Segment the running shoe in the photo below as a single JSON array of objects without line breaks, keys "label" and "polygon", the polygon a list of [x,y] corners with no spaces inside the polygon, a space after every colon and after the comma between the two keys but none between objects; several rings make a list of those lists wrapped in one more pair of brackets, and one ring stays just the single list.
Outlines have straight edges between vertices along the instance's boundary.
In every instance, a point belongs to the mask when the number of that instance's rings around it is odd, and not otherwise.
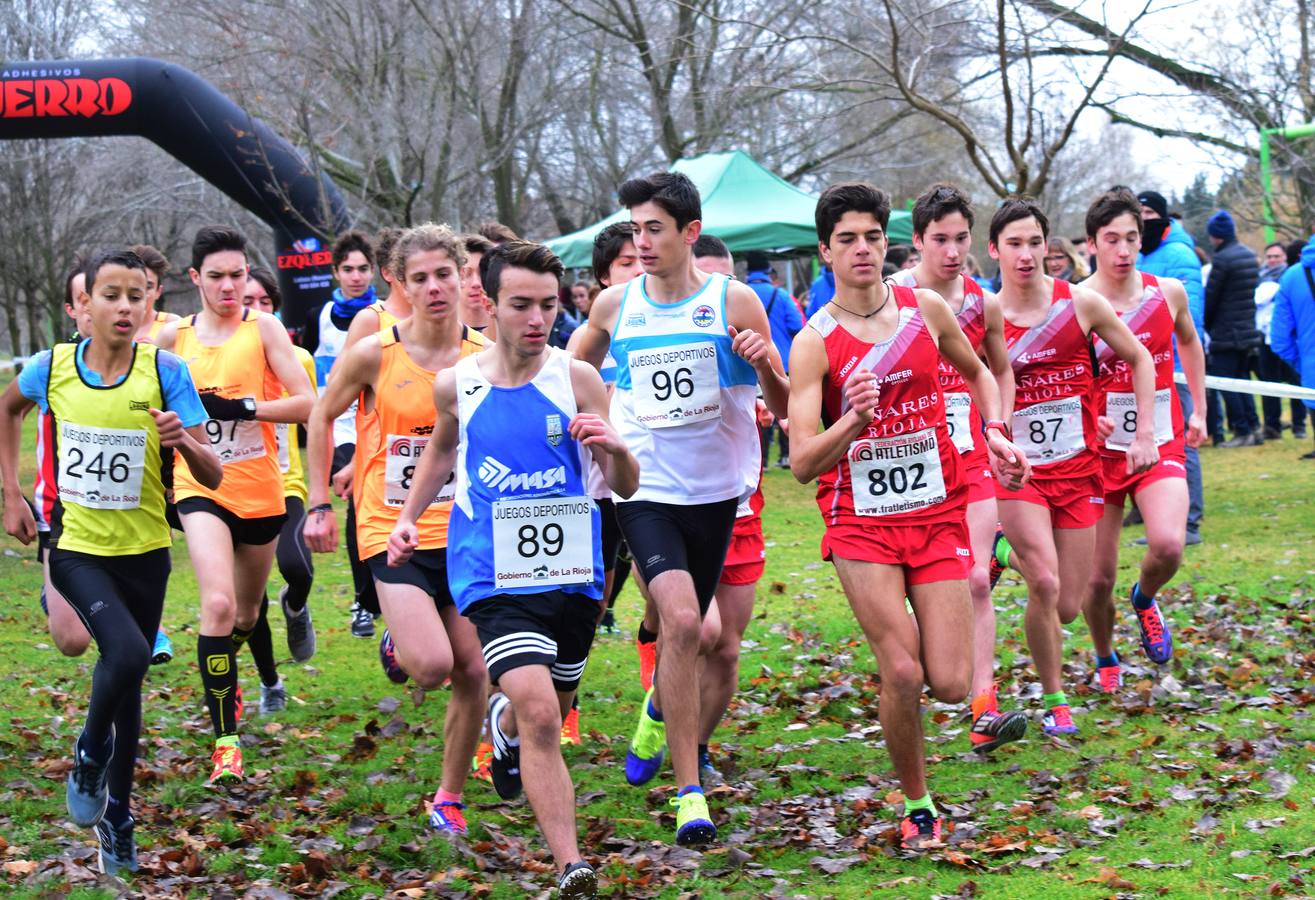
[{"label": "running shoe", "polygon": [[650,687],[641,706],[637,728],[627,751],[625,763],[625,775],[629,784],[637,786],[647,783],[659,772],[665,757],[666,747],[665,723],[651,718],[648,712],[653,691]]},{"label": "running shoe", "polygon": [[974,719],[970,732],[970,740],[974,750],[985,753],[991,751],[1004,744],[1022,738],[1026,732],[1027,715],[1017,710],[1004,713],[988,708],[980,712]]},{"label": "running shoe", "polygon": [[[997,528],[989,565],[989,581],[990,589],[994,588],[1007,567],[1008,545],[1002,529]],[[999,558],[1002,548],[1005,552],[1006,562],[1002,563]]]},{"label": "running shoe", "polygon": [[522,790],[522,781],[519,756],[519,742],[513,745],[502,734],[499,724],[502,713],[510,702],[505,694],[495,693],[489,700],[489,711],[490,731],[493,738],[493,754],[490,764],[490,772],[495,790],[502,799],[509,800],[519,796]]},{"label": "running shoe", "polygon": [[435,831],[443,834],[465,836],[468,832],[468,827],[464,815],[465,804],[454,801],[439,801],[435,800],[431,806],[431,812],[429,818],[429,826]]},{"label": "running shoe", "polygon": [[287,641],[290,653],[296,662],[305,662],[313,657],[317,649],[316,636],[308,603],[299,611],[293,611],[288,607],[286,597],[288,589],[285,585],[280,595],[280,602],[286,622]]},{"label": "running shoe", "polygon": [[705,796],[701,791],[692,790],[671,800],[670,805],[677,808],[677,844],[683,846],[704,846],[716,840],[717,830],[711,819]]},{"label": "running shoe", "polygon": [[[1134,608],[1140,627],[1140,640],[1143,651],[1152,662],[1159,665],[1169,662],[1173,655],[1172,636],[1168,625],[1159,610],[1158,603],[1152,601],[1150,607],[1145,609]],[[1132,593],[1134,598],[1138,592],[1138,586],[1134,584]]]},{"label": "running shoe", "polygon": [[408,675],[398,664],[395,653],[395,646],[389,631],[386,627],[381,637],[379,648],[379,658],[384,671],[389,680],[397,684],[404,684],[408,679]]},{"label": "running shoe", "polygon": [[921,850],[932,844],[942,842],[943,819],[928,809],[917,809],[900,819],[900,845],[903,850]]},{"label": "running shoe", "polygon": [[160,627],[157,631],[153,647],[151,663],[154,665],[160,665],[169,662],[173,657],[173,647],[170,639],[164,630]]},{"label": "running shoe", "polygon": [[581,741],[579,722],[579,711],[577,707],[572,707],[563,721],[560,736],[560,745],[580,745]]},{"label": "running shoe", "polygon": [[281,679],[275,685],[267,686],[262,683],[260,689],[260,697],[259,712],[261,716],[271,715],[286,709],[288,696],[285,686]]},{"label": "running shoe", "polygon": [[641,686],[645,692],[652,689],[657,657],[657,641],[649,642],[635,641],[639,657]]},{"label": "running shoe", "polygon": [[211,757],[214,768],[208,781],[208,785],[215,785],[227,781],[238,782],[244,779],[242,755],[237,736],[232,736],[218,739]]},{"label": "running shoe", "polygon": [[1122,681],[1121,666],[1117,663],[1110,666],[1101,666],[1097,669],[1099,689],[1104,693],[1117,693],[1122,687]]},{"label": "running shoe", "polygon": [[494,750],[492,743],[483,740],[478,746],[471,764],[472,777],[492,784],[491,764]]},{"label": "running shoe", "polygon": [[1042,719],[1042,730],[1048,736],[1076,735],[1079,730],[1073,721],[1070,707],[1067,703],[1053,707],[1045,712]]},{"label": "running shoe", "polygon": [[357,603],[353,603],[351,609],[351,633],[355,636],[361,638],[372,638],[375,633],[375,626],[374,619],[370,612]]},{"label": "running shoe", "polygon": [[134,838],[134,822],[130,817],[123,825],[116,827],[104,818],[95,826],[99,844],[99,867],[101,872],[107,875],[116,876],[122,871],[135,872],[139,869]]},{"label": "running shoe", "polygon": [[558,887],[559,892],[558,896],[564,900],[586,900],[597,897],[597,877],[595,871],[588,863],[581,861],[567,866],[560,879]]},{"label": "running shoe", "polygon": [[95,760],[81,748],[81,738],[75,741],[73,766],[68,775],[66,786],[66,804],[71,819],[79,826],[88,827],[96,825],[103,817],[108,804],[108,785],[109,765],[113,756],[114,731],[112,726],[110,738],[105,748],[106,756],[103,762]]},{"label": "running shoe", "polygon": [[725,783],[725,778],[713,764],[711,760],[710,753],[706,750],[699,750],[698,760],[700,783],[706,785],[717,786]]},{"label": "running shoe", "polygon": [[40,591],[39,598],[40,605],[44,615],[49,616],[48,602],[45,587],[43,585]]},{"label": "running shoe", "polygon": [[604,634],[615,634],[619,632],[619,628],[616,626],[613,610],[609,608],[605,611],[597,629]]}]

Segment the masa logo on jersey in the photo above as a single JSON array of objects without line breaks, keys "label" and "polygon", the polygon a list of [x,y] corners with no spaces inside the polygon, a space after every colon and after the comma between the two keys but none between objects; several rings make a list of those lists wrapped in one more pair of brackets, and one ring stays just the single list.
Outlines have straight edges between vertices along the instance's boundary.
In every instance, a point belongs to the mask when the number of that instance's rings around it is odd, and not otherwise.
[{"label": "masa logo on jersey", "polygon": [[701,328],[707,328],[712,326],[715,321],[715,313],[711,306],[705,304],[697,307],[692,314],[692,320],[695,325]]},{"label": "masa logo on jersey", "polygon": [[564,465],[533,472],[513,472],[505,465],[491,456],[486,456],[478,468],[478,475],[481,481],[491,488],[501,493],[528,489],[541,490],[565,484],[566,472]]}]

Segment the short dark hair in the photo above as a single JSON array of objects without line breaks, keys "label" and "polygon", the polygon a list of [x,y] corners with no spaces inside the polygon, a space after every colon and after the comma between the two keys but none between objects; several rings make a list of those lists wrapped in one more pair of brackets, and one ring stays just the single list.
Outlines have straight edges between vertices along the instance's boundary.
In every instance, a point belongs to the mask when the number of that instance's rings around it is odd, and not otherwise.
[{"label": "short dark hair", "polygon": [[86,264],[83,270],[85,275],[85,291],[90,296],[93,290],[97,274],[100,269],[109,265],[117,265],[130,269],[139,270],[144,273],[148,270],[146,265],[140,257],[130,249],[122,248],[102,251],[94,255]]},{"label": "short dark hair", "polygon": [[1287,260],[1289,266],[1295,265],[1301,262],[1302,252],[1308,242],[1301,239],[1295,239],[1286,245],[1285,249]]},{"label": "short dark hair", "polygon": [[508,226],[496,221],[486,221],[475,226],[472,231],[495,245],[520,240],[516,232]]},{"label": "short dark hair", "polygon": [[884,192],[867,182],[846,182],[828,186],[820,196],[815,211],[816,228],[819,241],[828,245],[836,225],[846,212],[871,213],[885,231],[888,227],[891,209],[889,198]]},{"label": "short dark hair", "polygon": [[946,183],[936,183],[931,186],[916,199],[911,212],[913,234],[921,237],[929,226],[940,219],[957,212],[964,216],[971,231],[975,220],[970,198],[963,190],[954,185]]},{"label": "short dark hair", "polygon": [[885,258],[885,263],[895,266],[897,270],[903,267],[911,255],[914,248],[906,244],[894,244],[889,246]]},{"label": "short dark hair", "polygon": [[1039,205],[1033,198],[1025,196],[1015,196],[1004,200],[993,215],[989,227],[989,243],[995,245],[1002,230],[1011,223],[1028,218],[1035,218],[1043,233],[1043,238],[1049,238],[1049,221]]},{"label": "short dark hair", "polygon": [[200,228],[195,235],[191,252],[191,268],[199,271],[206,257],[217,252],[236,251],[246,255],[247,243],[243,234],[235,228],[221,225],[208,225]]},{"label": "short dark hair", "polygon": [[592,265],[595,278],[601,283],[607,283],[610,267],[622,251],[627,243],[633,244],[633,230],[628,220],[611,224],[600,230],[593,240]]},{"label": "short dark hair", "polygon": [[[692,257],[731,259],[732,255],[725,243],[719,238],[713,235],[704,233],[699,236],[692,248]],[[749,271],[755,271],[752,264],[753,255],[760,252],[754,250],[746,258],[750,260]],[[768,267],[767,259],[765,254],[759,254],[762,258],[764,269]]]},{"label": "short dark hair", "polygon": [[519,239],[499,245],[481,259],[482,286],[487,296],[496,304],[501,284],[502,271],[507,268],[523,269],[536,273],[553,275],[559,285],[565,273],[565,269],[559,258],[545,245]]},{"label": "short dark hair", "polygon": [[678,229],[683,229],[691,222],[702,219],[701,200],[698,189],[688,177],[679,172],[661,172],[645,177],[631,179],[623,183],[617,191],[621,205],[629,209],[651,201],[672,216]]},{"label": "short dark hair", "polygon": [[76,298],[73,295],[73,281],[79,274],[83,274],[85,270],[86,261],[80,254],[75,256],[74,261],[67,273],[64,280],[64,305],[69,308],[74,307]]},{"label": "short dark hair", "polygon": [[1268,249],[1276,247],[1286,252],[1286,246],[1281,242],[1275,241],[1266,245],[1264,249],[1267,251]]},{"label": "short dark hair", "polygon": [[270,299],[273,308],[276,312],[282,307],[282,298],[276,276],[269,269],[259,266],[250,268],[249,277],[257,281]]},{"label": "short dark hair", "polygon": [[388,226],[379,230],[374,239],[374,246],[380,269],[387,269],[391,273],[392,250],[404,232],[400,227]]},{"label": "short dark hair", "polygon": [[1141,201],[1127,189],[1114,189],[1099,196],[1088,209],[1085,220],[1086,237],[1093,240],[1101,228],[1108,226],[1114,219],[1125,214],[1131,215],[1135,221],[1139,236],[1143,231],[1143,222],[1141,212]]},{"label": "short dark hair", "polygon": [[497,245],[495,242],[479,234],[464,234],[459,236],[461,241],[467,254],[478,254],[482,255],[491,252]]},{"label": "short dark hair", "polygon": [[156,275],[158,282],[162,283],[170,268],[169,262],[163,253],[152,245],[138,244],[128,248],[139,257],[148,269]]},{"label": "short dark hair", "polygon": [[359,251],[364,255],[371,266],[375,266],[375,250],[368,236],[359,231],[349,230],[338,237],[332,248],[332,267],[336,269],[353,252]]}]

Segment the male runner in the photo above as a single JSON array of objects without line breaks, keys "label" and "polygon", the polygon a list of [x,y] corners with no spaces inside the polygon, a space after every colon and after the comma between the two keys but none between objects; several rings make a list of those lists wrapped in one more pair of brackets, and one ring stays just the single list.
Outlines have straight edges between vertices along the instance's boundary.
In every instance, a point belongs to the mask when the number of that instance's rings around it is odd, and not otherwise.
[{"label": "male runner", "polygon": [[307,443],[310,511],[304,537],[313,552],[334,552],[339,537],[327,487],[332,423],[360,397],[362,401],[361,429],[373,433],[371,454],[359,464],[356,480],[358,547],[373,577],[386,625],[380,649],[382,663],[391,680],[403,683],[409,675],[422,689],[436,689],[450,676],[453,694],[447,705],[442,779],[431,805],[430,826],[446,834],[466,834],[462,789],[480,731],[488,680],[474,627],[452,605],[445,555],[452,488],[429,491],[419,517],[420,549],[405,566],[387,566],[387,541],[412,486],[416,465],[433,433],[435,412],[431,397],[435,375],[487,346],[482,336],[462,325],[458,317],[464,248],[448,227],[428,223],[406,231],[394,247],[390,270],[403,281],[411,303],[412,316],[379,334],[362,339],[342,356],[309,418]]},{"label": "male runner", "polygon": [[1138,426],[1127,451],[1127,474],[1145,471],[1158,459],[1153,430],[1155,372],[1151,356],[1100,294],[1045,275],[1042,267],[1050,223],[1034,200],[1019,198],[1003,201],[990,222],[988,250],[999,261],[1002,289],[998,296],[1004,315],[1004,333],[1017,388],[1011,430],[1034,468],[1032,481],[1016,493],[997,483],[997,498],[1002,526],[1029,589],[1024,631],[1044,692],[1043,730],[1048,736],[1077,734],[1062,682],[1062,626],[1078,616],[1091,574],[1096,522],[1101,518],[1104,496],[1097,445],[1094,383],[1089,336],[1094,334],[1131,367],[1131,381]]},{"label": "male runner", "polygon": [[[942,359],[938,371],[950,436],[959,452],[967,490],[966,516],[972,553],[969,587],[973,602],[973,673],[970,738],[973,748],[984,753],[1023,736],[1028,718],[1021,711],[999,712],[994,674],[996,635],[995,611],[991,599],[990,562],[999,518],[994,483],[980,412],[972,403],[966,382],[955,367]],[[1003,412],[1011,412],[1014,399],[1014,380],[1003,338],[1003,317],[996,296],[985,292],[962,269],[970,251],[974,218],[971,201],[962,190],[950,184],[935,184],[916,199],[912,212],[913,242],[921,257],[913,268],[905,268],[891,277],[892,284],[935,291],[947,301],[975,352],[986,361],[999,387]]]},{"label": "male runner", "polygon": [[482,285],[481,270],[481,259],[496,246],[493,242],[478,234],[461,235],[467,256],[467,261],[461,274],[463,290],[460,318],[465,325],[481,333],[491,341],[496,341],[496,324],[490,310],[490,303]]},{"label": "male runner", "polygon": [[574,789],[560,751],[559,731],[585,668],[602,600],[603,579],[599,515],[585,488],[591,458],[615,493],[629,497],[639,484],[639,466],[608,422],[606,393],[600,377],[590,366],[546,345],[558,307],[562,263],[545,246],[516,240],[491,251],[485,282],[501,338],[490,352],[465,359],[437,377],[432,391],[438,414],[433,443],[416,468],[415,491],[408,497],[389,542],[390,563],[405,563],[415,552],[425,502],[456,472],[457,482],[447,552],[453,595],[459,611],[475,624],[491,680],[499,687],[489,701],[489,725],[497,750],[493,767],[495,788],[505,800],[520,794],[523,770],[532,774],[522,784],[558,867],[562,897],[595,897],[596,873],[581,857],[577,839]]},{"label": "male runner", "polygon": [[[346,350],[350,328],[356,316],[376,304],[376,294],[372,283],[376,259],[375,250],[367,236],[357,231],[347,231],[336,240],[332,249],[332,272],[339,285],[333,292],[332,300],[310,314],[301,344],[312,352],[316,360],[317,384],[321,394],[338,357]],[[379,607],[370,573],[361,560],[355,544],[355,504],[349,504],[347,510],[347,553],[352,572],[354,599],[351,609],[351,632],[355,637],[368,638],[375,634],[374,617]],[[338,472],[351,464],[354,455],[356,435],[356,405],[350,405],[333,425],[334,454],[329,475],[342,497],[350,493],[350,476],[337,480]],[[358,334],[374,333],[364,325]]]},{"label": "male runner", "polygon": [[90,337],[78,343],[62,343],[31,361],[0,403],[0,468],[4,473],[7,522],[16,513],[23,523],[17,535],[26,544],[36,535],[35,525],[16,478],[22,417],[34,402],[52,417],[58,444],[58,500],[51,522],[50,570],[52,579],[95,637],[100,655],[93,675],[90,704],[67,780],[66,803],[75,825],[97,828],[101,871],[111,874],[138,869],[130,805],[141,720],[141,682],[151,661],[151,644],[161,616],[170,566],[161,449],[172,446],[205,486],[216,487],[224,474],[201,426],[206,414],[182,360],[133,339],[147,301],[145,265],[132,251],[114,251],[97,256],[87,267],[83,303],[90,320]]},{"label": "male runner", "polygon": [[639,712],[639,723],[626,759],[627,781],[638,786],[659,772],[669,743],[678,786],[677,843],[706,844],[717,835],[698,778],[698,710],[686,700],[696,694],[700,626],[718,582],[740,500],[752,492],[761,465],[754,402],[759,383],[769,410],[783,415],[790,389],[771,339],[765,311],[754,291],[721,275],[709,275],[694,267],[691,249],[701,230],[701,203],[696,186],[683,174],[665,172],[623,183],[618,197],[629,210],[644,274],[625,285],[607,288],[596,301],[577,354],[598,368],[610,348],[618,369],[612,411],[622,438],[641,463],[641,484],[634,496],[616,504],[620,525],[658,610],[666,660]]},{"label": "male runner", "polygon": [[[1140,627],[1142,649],[1154,664],[1164,664],[1172,658],[1172,635],[1156,601],[1156,592],[1176,574],[1185,547],[1188,498],[1184,445],[1199,446],[1205,434],[1204,409],[1205,356],[1192,319],[1184,286],[1175,279],[1144,274],[1136,268],[1142,233],[1140,201],[1127,190],[1115,190],[1100,196],[1087,212],[1088,251],[1097,255],[1097,271],[1082,284],[1103,295],[1152,356],[1155,371],[1154,436],[1161,457],[1153,467],[1139,474],[1128,474],[1127,450],[1137,432],[1138,412],[1135,408],[1130,367],[1103,342],[1096,342],[1097,387],[1103,396],[1103,414],[1114,422],[1114,431],[1099,447],[1103,471],[1104,511],[1096,529],[1095,559],[1083,609],[1095,646],[1100,690],[1114,693],[1122,684],[1119,658],[1112,645],[1115,611],[1113,595],[1116,579],[1124,499],[1131,494],[1142,514],[1149,543],[1131,592],[1131,602]],[[1185,434],[1173,376],[1175,340],[1193,402]]]},{"label": "male runner", "polygon": [[938,700],[955,704],[966,698],[972,679],[973,608],[967,582],[971,553],[964,509],[967,493],[959,454],[949,435],[938,370],[942,358],[960,373],[985,420],[986,444],[998,476],[1015,486],[1030,474],[1021,450],[1007,440],[998,386],[960,328],[950,306],[935,292],[885,284],[881,279],[890,209],[886,195],[867,183],[843,183],[827,188],[818,201],[816,215],[820,254],[835,276],[836,292],[794,340],[791,356],[792,471],[802,484],[818,479],[817,501],[826,525],[821,554],[832,561],[850,605],[877,659],[881,680],[880,718],[889,754],[906,800],[900,830],[902,847],[913,850],[940,839],[943,823],[928,792],[920,702],[925,683]]},{"label": "male runner", "polygon": [[209,416],[204,426],[212,448],[224,464],[224,480],[217,490],[200,481],[184,459],[175,462],[174,495],[200,590],[201,613],[197,649],[204,692],[216,738],[210,784],[243,778],[242,755],[237,732],[237,704],[241,701],[234,655],[255,629],[286,511],[276,446],[276,423],[304,422],[313,399],[313,389],[295,355],[287,331],[276,318],[242,307],[248,271],[245,237],[233,228],[207,225],[196,232],[189,275],[199,291],[202,307],[198,313],[163,326],[156,343],[186,360]]}]

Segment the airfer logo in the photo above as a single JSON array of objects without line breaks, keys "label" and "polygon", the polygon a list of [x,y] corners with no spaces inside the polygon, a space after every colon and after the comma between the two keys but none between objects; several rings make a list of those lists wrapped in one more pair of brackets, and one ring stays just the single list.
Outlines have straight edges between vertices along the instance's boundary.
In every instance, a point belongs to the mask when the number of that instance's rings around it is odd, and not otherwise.
[{"label": "airfer logo", "polygon": [[9,78],[0,82],[0,117],[12,119],[18,118],[118,116],[127,111],[132,103],[133,93],[126,81],[113,77],[97,79],[72,77],[68,78]]}]

